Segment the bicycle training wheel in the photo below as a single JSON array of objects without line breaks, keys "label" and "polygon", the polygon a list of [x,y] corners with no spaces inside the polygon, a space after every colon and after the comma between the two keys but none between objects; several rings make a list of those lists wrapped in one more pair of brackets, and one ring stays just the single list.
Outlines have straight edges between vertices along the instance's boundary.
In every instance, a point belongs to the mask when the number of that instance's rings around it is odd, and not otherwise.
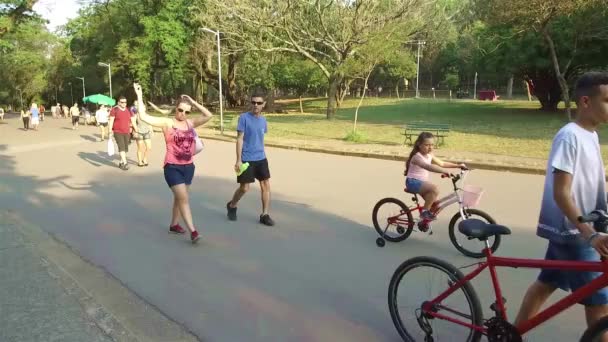
[{"label": "bicycle training wheel", "polygon": [[[444,341],[479,341],[481,337],[481,332],[465,326],[454,323],[444,319],[436,318],[422,312],[422,304],[435,298],[464,277],[462,272],[447,262],[431,257],[417,257],[408,260],[401,264],[394,273],[390,282],[388,294],[388,301],[391,317],[396,328],[403,340],[408,342],[429,341],[439,342]],[[446,316],[464,323],[478,326],[482,326],[483,316],[482,311],[478,297],[470,283],[468,282],[456,290],[432,309],[434,313]]]},{"label": "bicycle training wheel", "polygon": [[[458,230],[458,224],[462,219],[460,213],[456,213],[452,218],[449,224],[449,236],[452,243],[456,249],[466,256],[476,258],[480,258],[484,257],[483,250],[486,247],[484,242],[477,239],[470,239]],[[481,210],[473,209],[464,209],[464,212],[466,219],[475,218],[491,224],[496,224],[495,220],[489,215]],[[487,238],[492,252],[496,251],[500,245],[501,239],[500,235],[497,235]]]},{"label": "bicycle training wheel", "polygon": [[394,198],[384,198],[377,203],[373,208],[372,219],[374,227],[379,235],[389,241],[394,242],[402,241],[408,238],[412,231],[414,226],[414,221],[411,213],[403,202]]}]

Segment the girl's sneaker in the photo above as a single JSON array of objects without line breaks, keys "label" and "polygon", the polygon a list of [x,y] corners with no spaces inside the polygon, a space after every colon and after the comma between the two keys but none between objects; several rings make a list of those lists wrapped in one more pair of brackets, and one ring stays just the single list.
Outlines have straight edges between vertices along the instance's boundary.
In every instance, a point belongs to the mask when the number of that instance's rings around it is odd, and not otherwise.
[{"label": "girl's sneaker", "polygon": [[187,231],[178,224],[174,226],[170,226],[169,231],[169,233],[179,234],[183,234]]},{"label": "girl's sneaker", "polygon": [[421,214],[421,218],[427,221],[434,221],[436,218],[436,216],[431,212],[427,210],[424,210]]},{"label": "girl's sneaker", "polygon": [[191,232],[191,240],[192,244],[196,244],[200,238],[198,231],[194,230],[196,231]]}]

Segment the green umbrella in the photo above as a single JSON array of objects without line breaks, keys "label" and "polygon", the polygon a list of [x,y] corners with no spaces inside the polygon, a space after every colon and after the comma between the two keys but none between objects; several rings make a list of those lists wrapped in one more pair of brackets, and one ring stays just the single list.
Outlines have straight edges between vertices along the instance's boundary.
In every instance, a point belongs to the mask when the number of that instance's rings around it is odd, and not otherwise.
[{"label": "green umbrella", "polygon": [[101,104],[111,106],[113,106],[117,103],[114,99],[102,94],[94,94],[96,95],[91,95],[83,98],[83,100],[86,104],[86,102],[97,104]]}]

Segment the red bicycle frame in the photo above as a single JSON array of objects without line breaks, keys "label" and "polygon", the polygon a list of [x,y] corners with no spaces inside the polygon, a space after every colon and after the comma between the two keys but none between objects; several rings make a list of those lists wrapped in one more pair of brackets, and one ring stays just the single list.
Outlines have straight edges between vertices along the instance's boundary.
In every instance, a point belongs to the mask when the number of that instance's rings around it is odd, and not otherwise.
[{"label": "red bicycle frame", "polygon": [[469,281],[473,279],[485,269],[489,268],[496,298],[498,313],[507,321],[507,317],[496,269],[498,267],[555,269],[585,272],[600,272],[602,275],[540,312],[530,319],[522,323],[516,327],[520,334],[523,335],[543,323],[549,320],[558,314],[591,295],[600,289],[608,286],[608,261],[583,262],[579,261],[561,261],[538,259],[510,258],[493,256],[490,248],[485,248],[484,253],[486,257],[486,261],[479,263],[477,268],[468,274],[434,299],[424,304],[423,309],[425,314],[476,330],[485,334],[487,329],[483,326],[477,326],[433,311],[433,307],[441,307],[442,301]]}]

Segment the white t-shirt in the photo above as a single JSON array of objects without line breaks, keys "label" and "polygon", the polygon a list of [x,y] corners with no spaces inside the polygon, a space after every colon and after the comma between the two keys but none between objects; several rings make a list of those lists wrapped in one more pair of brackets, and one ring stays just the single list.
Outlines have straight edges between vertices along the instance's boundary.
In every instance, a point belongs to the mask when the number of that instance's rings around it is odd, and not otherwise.
[{"label": "white t-shirt", "polygon": [[107,110],[103,109],[100,109],[96,111],[95,117],[97,122],[100,123],[107,123],[109,114]]},{"label": "white t-shirt", "polygon": [[553,197],[554,170],[559,170],[572,174],[572,184],[571,188],[572,196],[576,205],[583,214],[587,214],[596,209],[607,210],[605,172],[597,133],[587,131],[575,123],[569,123],[558,132],[553,141],[547,168],[540,214],[537,235],[558,243],[579,243],[583,242],[579,237],[579,231],[565,216],[559,208]]}]

